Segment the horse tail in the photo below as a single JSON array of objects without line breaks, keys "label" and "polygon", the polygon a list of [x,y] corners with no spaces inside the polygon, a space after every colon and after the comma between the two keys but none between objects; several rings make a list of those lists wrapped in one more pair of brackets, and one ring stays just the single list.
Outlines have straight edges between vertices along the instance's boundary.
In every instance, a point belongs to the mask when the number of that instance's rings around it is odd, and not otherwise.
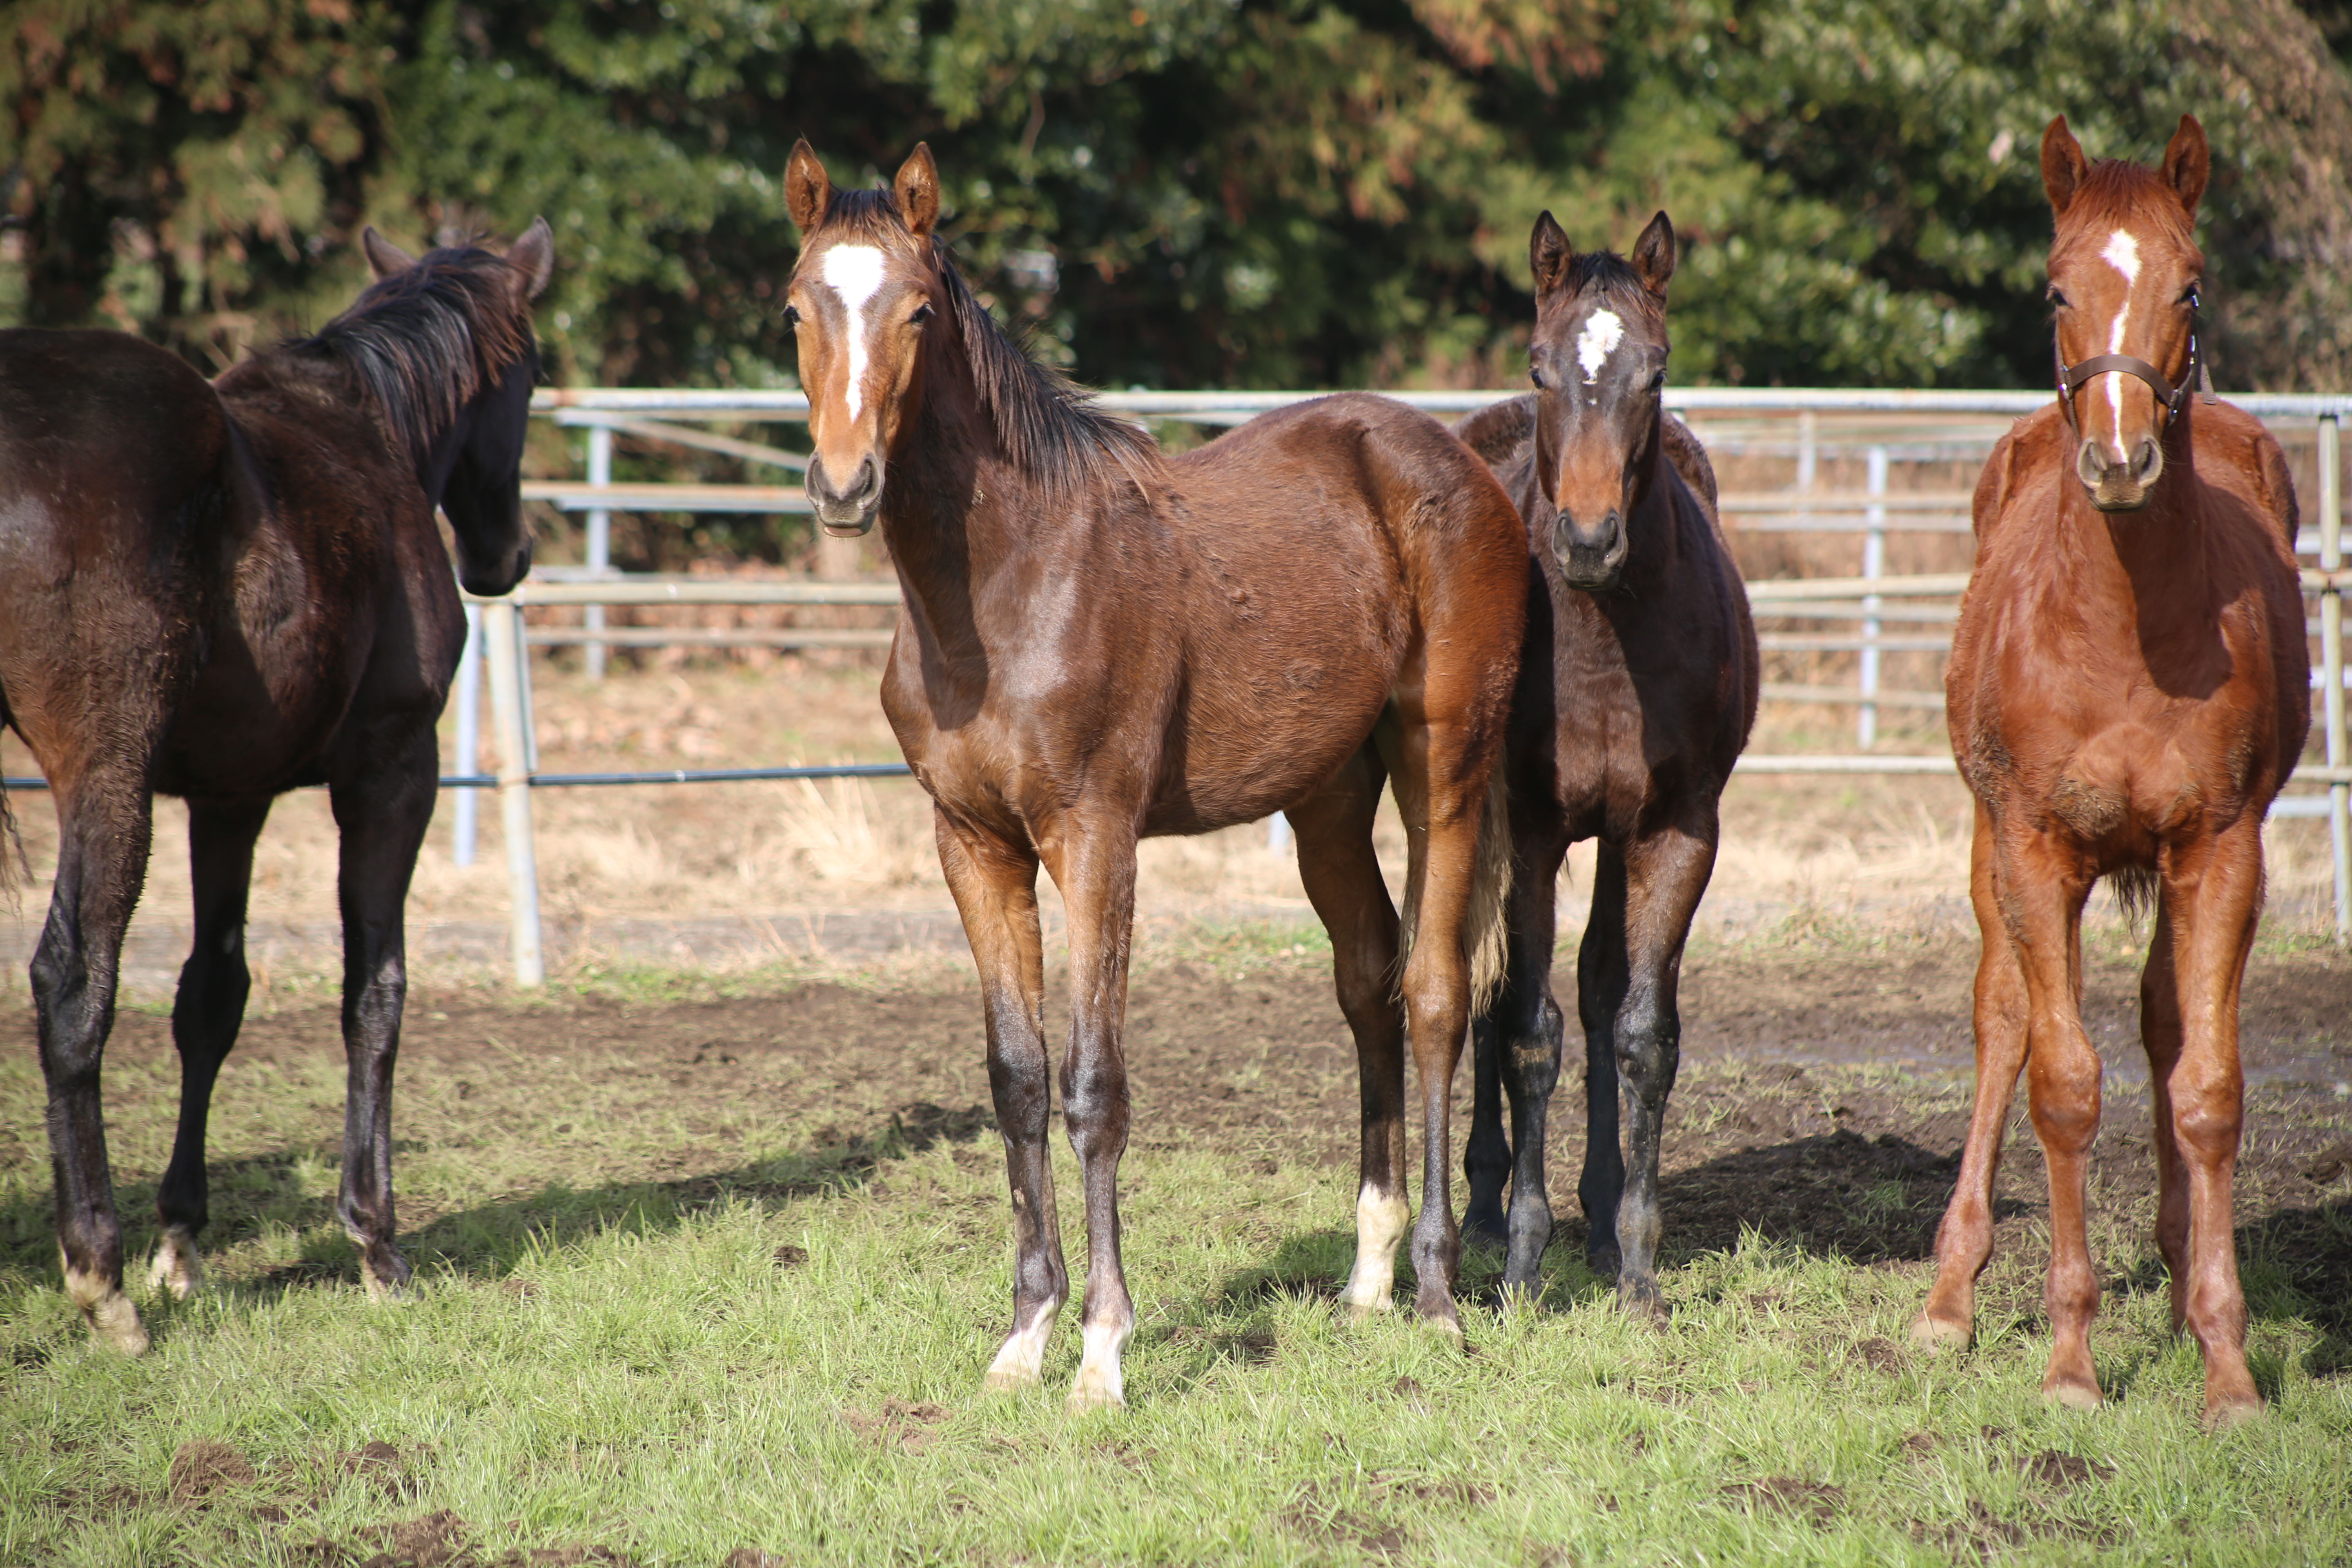
[{"label": "horse tail", "polygon": [[[1469,966],[1471,1017],[1484,1014],[1501,992],[1507,961],[1507,914],[1514,871],[1505,758],[1496,757],[1483,806],[1474,857],[1472,888],[1461,934],[1463,954]],[[1415,940],[1425,870],[1425,850],[1418,840],[1412,850],[1401,924],[1401,941],[1394,976],[1400,984]]]},{"label": "horse tail", "polygon": [[1470,966],[1471,1014],[1474,1018],[1486,1013],[1502,991],[1507,962],[1507,921],[1514,870],[1506,758],[1498,754],[1492,768],[1477,839],[1471,898],[1465,926],[1464,942]]}]

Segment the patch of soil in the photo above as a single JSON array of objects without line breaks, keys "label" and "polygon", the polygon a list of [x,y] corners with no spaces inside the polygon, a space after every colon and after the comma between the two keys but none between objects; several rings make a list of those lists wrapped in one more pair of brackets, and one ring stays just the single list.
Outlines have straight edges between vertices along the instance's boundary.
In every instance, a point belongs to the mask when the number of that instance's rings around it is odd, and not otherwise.
[{"label": "patch of soil", "polygon": [[946,1407],[928,1401],[911,1404],[893,1398],[885,1401],[879,1415],[856,1407],[845,1407],[838,1413],[841,1420],[865,1439],[877,1446],[895,1446],[908,1454],[921,1454],[936,1441],[940,1434],[934,1429],[948,1420],[952,1413]]},{"label": "patch of soil", "polygon": [[1337,1547],[1351,1546],[1375,1555],[1392,1556],[1404,1552],[1409,1540],[1403,1527],[1339,1505],[1331,1493],[1319,1485],[1310,1485],[1296,1503],[1277,1516],[1277,1521],[1292,1533],[1312,1544]]},{"label": "patch of soil", "polygon": [[398,1447],[379,1440],[367,1443],[361,1449],[341,1455],[338,1463],[342,1472],[364,1481],[389,1501],[405,1501],[414,1498],[423,1486],[421,1480],[412,1474]]},{"label": "patch of soil", "polygon": [[182,1506],[201,1505],[220,1493],[254,1486],[257,1477],[253,1468],[235,1447],[216,1440],[196,1439],[184,1444],[176,1451],[169,1468],[167,1484],[172,1501]]},{"label": "patch of soil", "polygon": [[611,1568],[634,1568],[635,1559],[614,1549],[589,1544],[510,1550],[488,1555],[473,1544],[469,1525],[454,1512],[444,1510],[414,1520],[361,1531],[349,1543],[321,1538],[294,1551],[296,1560],[327,1568],[581,1568],[591,1563]]},{"label": "patch of soil", "polygon": [[1777,1477],[1722,1488],[1723,1495],[1747,1502],[1752,1508],[1776,1511],[1810,1519],[1819,1528],[1832,1523],[1843,1504],[1844,1489],[1832,1484],[1807,1481],[1797,1478]]}]

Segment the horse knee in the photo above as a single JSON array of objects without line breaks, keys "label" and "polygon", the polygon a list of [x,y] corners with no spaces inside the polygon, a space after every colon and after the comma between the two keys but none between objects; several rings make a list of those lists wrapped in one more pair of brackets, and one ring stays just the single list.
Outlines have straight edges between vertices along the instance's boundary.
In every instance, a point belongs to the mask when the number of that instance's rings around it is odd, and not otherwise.
[{"label": "horse knee", "polygon": [[1094,1062],[1080,1064],[1075,1049],[1063,1083],[1065,1121],[1073,1148],[1084,1162],[1102,1155],[1115,1157],[1125,1149],[1129,1119],[1129,1091],[1123,1064]]},{"label": "horse knee", "polygon": [[1654,1107],[1663,1102],[1677,1074],[1679,1052],[1679,1031],[1674,1021],[1656,1013],[1645,1010],[1618,1019],[1613,1034],[1620,1077],[1642,1102]]},{"label": "horse knee", "polygon": [[2100,1068],[2096,1056],[2085,1051],[2089,1063],[2032,1061],[2030,1086],[2030,1113],[2037,1133],[2045,1147],[2077,1153],[2087,1148],[2095,1135],[2101,1114]]},{"label": "horse knee", "polygon": [[2184,1074],[2177,1069],[2170,1089],[2173,1135],[2183,1153],[2193,1165],[2215,1166],[2233,1161],[2239,1151],[2242,1128],[2242,1091],[2240,1084],[2223,1074],[2214,1074],[2206,1079],[2183,1082]]}]

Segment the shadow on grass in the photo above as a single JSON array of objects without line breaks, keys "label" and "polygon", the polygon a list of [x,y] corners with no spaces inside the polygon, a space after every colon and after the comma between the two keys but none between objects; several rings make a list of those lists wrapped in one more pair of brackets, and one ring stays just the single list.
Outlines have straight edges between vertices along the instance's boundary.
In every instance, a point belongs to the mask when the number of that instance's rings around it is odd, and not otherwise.
[{"label": "shadow on grass", "polygon": [[[883,1163],[944,1143],[970,1143],[994,1126],[992,1115],[976,1106],[956,1110],[921,1100],[906,1105],[871,1133],[723,1172],[707,1172],[661,1182],[619,1183],[585,1190],[561,1184],[436,1217],[399,1238],[403,1251],[420,1275],[442,1267],[478,1279],[501,1279],[529,1255],[609,1231],[659,1232],[726,1201],[780,1202],[861,1187]],[[230,1288],[259,1300],[320,1282],[358,1283],[357,1250],[332,1227],[333,1202],[304,1193],[295,1170],[314,1150],[284,1150],[210,1165],[215,1218],[202,1239],[209,1252],[250,1239],[280,1226],[302,1237],[299,1256]],[[0,1269],[56,1279],[57,1250],[48,1194],[44,1190],[0,1209]],[[153,1241],[156,1182],[119,1184],[115,1199],[125,1222],[125,1282],[136,1280]]]}]

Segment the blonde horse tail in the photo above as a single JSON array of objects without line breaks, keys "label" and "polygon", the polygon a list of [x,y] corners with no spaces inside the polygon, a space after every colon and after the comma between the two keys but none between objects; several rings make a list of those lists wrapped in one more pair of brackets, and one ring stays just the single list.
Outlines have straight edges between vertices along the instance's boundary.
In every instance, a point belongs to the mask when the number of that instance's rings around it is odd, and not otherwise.
[{"label": "blonde horse tail", "polygon": [[[1507,958],[1507,919],[1513,871],[1506,759],[1498,753],[1490,774],[1475,846],[1470,897],[1462,931],[1463,953],[1469,969],[1471,1017],[1484,1014],[1502,990]],[[1402,938],[1395,973],[1400,981],[1415,940],[1425,867],[1424,852],[1417,841],[1410,857],[1404,905],[1401,916]]]}]

